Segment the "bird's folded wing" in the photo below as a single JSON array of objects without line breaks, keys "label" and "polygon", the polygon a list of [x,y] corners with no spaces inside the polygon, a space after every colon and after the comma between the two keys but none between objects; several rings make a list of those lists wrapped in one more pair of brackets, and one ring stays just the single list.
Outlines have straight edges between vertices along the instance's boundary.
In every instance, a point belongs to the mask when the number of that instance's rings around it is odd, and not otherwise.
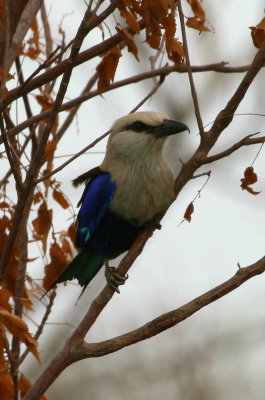
[{"label": "bird's folded wing", "polygon": [[82,204],[77,219],[78,223],[78,227],[77,238],[76,243],[77,247],[82,247],[88,241],[91,236],[104,215],[107,209],[115,191],[115,184],[112,180],[110,174],[106,172],[102,172],[96,176],[89,181],[85,189],[84,193],[82,197]]}]

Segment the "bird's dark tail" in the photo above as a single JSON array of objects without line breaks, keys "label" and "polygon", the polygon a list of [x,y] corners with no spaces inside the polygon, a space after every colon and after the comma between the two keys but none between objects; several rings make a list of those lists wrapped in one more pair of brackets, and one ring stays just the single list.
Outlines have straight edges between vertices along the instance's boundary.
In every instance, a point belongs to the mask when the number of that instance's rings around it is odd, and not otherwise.
[{"label": "bird's dark tail", "polygon": [[97,273],[101,267],[103,263],[101,257],[98,255],[92,255],[82,250],[77,254],[77,255],[70,263],[56,281],[56,284],[67,280],[71,280],[76,278],[81,286],[87,285],[94,277]]},{"label": "bird's dark tail", "polygon": [[77,279],[79,284],[83,287],[82,294],[86,287],[94,277],[102,266],[103,264],[102,258],[98,255],[93,255],[81,250],[76,256],[70,263],[59,277],[53,284],[44,294],[42,297],[44,297],[49,290],[55,285],[68,280]]}]

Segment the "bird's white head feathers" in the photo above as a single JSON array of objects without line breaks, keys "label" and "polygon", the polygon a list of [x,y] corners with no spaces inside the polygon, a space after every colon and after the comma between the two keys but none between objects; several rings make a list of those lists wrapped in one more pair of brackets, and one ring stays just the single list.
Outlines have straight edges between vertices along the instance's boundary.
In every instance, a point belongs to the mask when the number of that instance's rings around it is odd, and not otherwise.
[{"label": "bird's white head feathers", "polygon": [[179,122],[170,120],[165,116],[157,112],[139,112],[127,115],[117,120],[113,125],[111,129],[111,134],[108,141],[106,156],[102,166],[114,161],[118,162],[141,163],[141,162],[162,157],[163,144],[168,136],[188,129],[187,126]]},{"label": "bird's white head feathers", "polygon": [[108,141],[106,154],[103,162],[100,167],[104,171],[108,171],[111,175],[113,180],[116,184],[116,190],[111,203],[111,209],[125,218],[129,220],[133,218],[137,220],[139,225],[151,219],[156,214],[167,208],[174,198],[174,181],[173,174],[163,157],[162,152],[164,142],[169,135],[189,129],[184,124],[167,119],[164,115],[154,112],[138,112],[118,119],[113,125],[111,134]]},{"label": "bird's white head feathers", "polygon": [[135,112],[137,113],[130,114],[122,117],[115,121],[113,125],[111,130],[113,133],[118,132],[120,132],[127,129],[127,127],[131,125],[135,122],[138,121],[143,123],[147,125],[148,126],[157,126],[162,125],[163,122],[166,118],[166,116],[161,114],[157,112]]}]

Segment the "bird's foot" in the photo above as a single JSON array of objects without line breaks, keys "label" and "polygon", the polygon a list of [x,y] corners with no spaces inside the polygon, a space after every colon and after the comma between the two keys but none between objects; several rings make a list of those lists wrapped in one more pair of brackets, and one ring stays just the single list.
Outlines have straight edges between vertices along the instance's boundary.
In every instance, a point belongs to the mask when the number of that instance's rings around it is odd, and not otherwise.
[{"label": "bird's foot", "polygon": [[124,276],[122,276],[118,273],[116,268],[114,267],[112,267],[106,266],[105,271],[105,275],[107,282],[112,289],[118,293],[120,293],[118,286],[126,284],[125,283],[125,282],[128,278],[128,274],[127,274]]},{"label": "bird's foot", "polygon": [[162,226],[160,223],[160,219],[158,217],[154,217],[153,219],[146,223],[146,226],[150,226],[155,229],[161,230]]}]

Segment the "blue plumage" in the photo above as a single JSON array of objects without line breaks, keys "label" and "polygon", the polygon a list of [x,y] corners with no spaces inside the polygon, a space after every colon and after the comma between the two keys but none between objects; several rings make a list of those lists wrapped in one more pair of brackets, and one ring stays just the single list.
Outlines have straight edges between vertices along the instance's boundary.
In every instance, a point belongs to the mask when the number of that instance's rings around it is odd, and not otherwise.
[{"label": "blue plumage", "polygon": [[79,284],[85,288],[97,273],[102,266],[105,260],[114,258],[123,252],[129,249],[141,228],[112,212],[109,206],[115,192],[116,186],[112,180],[110,174],[97,169],[96,174],[93,169],[94,176],[90,177],[81,199],[81,207],[77,219],[78,228],[77,231],[76,244],[81,250],[60,276],[55,283],[59,283],[67,280],[78,279]]},{"label": "blue plumage", "polygon": [[82,248],[89,239],[102,218],[106,209],[111,201],[113,194],[115,190],[115,183],[111,179],[110,173],[101,173],[91,180],[90,184],[86,188],[83,196],[82,205],[78,215],[78,230],[77,234],[76,243],[77,247]]}]

